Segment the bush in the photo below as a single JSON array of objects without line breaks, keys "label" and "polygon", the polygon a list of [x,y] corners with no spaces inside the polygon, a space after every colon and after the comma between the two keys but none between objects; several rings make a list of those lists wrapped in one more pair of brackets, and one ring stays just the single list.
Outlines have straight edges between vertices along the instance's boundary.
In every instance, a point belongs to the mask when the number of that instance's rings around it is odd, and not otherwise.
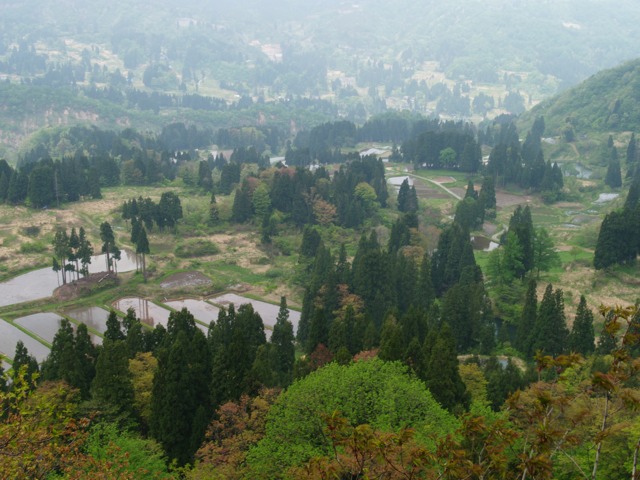
[{"label": "bush", "polygon": [[47,246],[41,242],[36,241],[34,242],[28,242],[20,244],[20,253],[27,254],[43,253],[47,250]]},{"label": "bush", "polygon": [[178,245],[175,250],[175,255],[180,258],[190,258],[214,255],[220,253],[219,247],[214,243],[208,240],[200,239],[196,239],[187,241]]}]

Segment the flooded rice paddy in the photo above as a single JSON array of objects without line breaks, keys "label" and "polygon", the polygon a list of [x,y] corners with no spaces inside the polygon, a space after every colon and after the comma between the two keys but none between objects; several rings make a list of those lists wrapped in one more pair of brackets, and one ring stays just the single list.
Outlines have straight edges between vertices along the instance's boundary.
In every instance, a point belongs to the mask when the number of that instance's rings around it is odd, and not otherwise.
[{"label": "flooded rice paddy", "polygon": [[129,308],[133,308],[141,322],[153,328],[158,324],[162,324],[166,328],[167,328],[170,311],[155,304],[145,299],[138,297],[125,297],[113,302],[112,307],[125,313]]},{"label": "flooded rice paddy", "polygon": [[[2,291],[0,298],[0,307],[37,300],[51,296],[54,290],[59,286],[61,281],[59,275],[50,268],[42,268],[13,278],[7,281],[0,283],[0,291]],[[126,250],[122,250],[122,256],[121,260],[117,262],[117,272],[125,272],[135,270],[136,266],[134,253]],[[89,273],[96,273],[106,271],[106,255],[92,256],[92,261],[89,267]]]},{"label": "flooded rice paddy", "polygon": [[8,358],[13,359],[17,342],[21,340],[30,354],[34,356],[39,363],[45,360],[49,353],[49,348],[40,342],[36,340],[15,326],[1,319],[0,320],[0,353]]},{"label": "flooded rice paddy", "polygon": [[[236,309],[243,304],[249,303],[253,306],[254,310],[260,314],[264,324],[267,328],[265,332],[268,336],[276,322],[279,306],[241,296],[233,293],[229,293],[207,300],[213,303],[227,308],[229,304],[233,304]],[[297,332],[300,316],[300,312],[289,309],[289,320],[293,324],[294,332]]]},{"label": "flooded rice paddy", "polygon": [[66,311],[65,314],[71,318],[79,322],[87,325],[87,327],[96,331],[101,334],[105,333],[107,329],[106,323],[109,315],[109,312],[102,308],[96,307],[87,307],[85,308],[79,308]]},{"label": "flooded rice paddy", "polygon": [[[18,325],[28,330],[42,339],[49,344],[53,343],[54,338],[60,327],[63,317],[57,314],[50,312],[38,313],[15,319],[14,324]],[[89,336],[94,344],[102,344],[102,338],[94,333],[89,332]],[[76,324],[71,321],[71,325],[75,333],[77,328]]]},{"label": "flooded rice paddy", "polygon": [[204,326],[204,331],[206,332],[211,321],[216,321],[220,310],[219,308],[205,301],[192,299],[182,299],[184,300],[166,301],[164,304],[178,311],[186,308],[195,318],[199,322],[198,326],[200,327]]}]

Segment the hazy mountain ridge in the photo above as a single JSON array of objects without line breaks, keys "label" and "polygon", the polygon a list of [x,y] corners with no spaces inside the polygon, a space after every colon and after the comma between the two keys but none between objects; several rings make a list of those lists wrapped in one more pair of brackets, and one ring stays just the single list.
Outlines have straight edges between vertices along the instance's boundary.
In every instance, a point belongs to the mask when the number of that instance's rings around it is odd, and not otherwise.
[{"label": "hazy mountain ridge", "polygon": [[530,124],[536,116],[543,115],[549,130],[559,134],[563,128],[572,127],[577,134],[599,131],[608,132],[638,131],[640,127],[640,58],[626,63],[618,67],[599,72],[575,87],[543,102],[535,107],[523,117],[522,124]]}]

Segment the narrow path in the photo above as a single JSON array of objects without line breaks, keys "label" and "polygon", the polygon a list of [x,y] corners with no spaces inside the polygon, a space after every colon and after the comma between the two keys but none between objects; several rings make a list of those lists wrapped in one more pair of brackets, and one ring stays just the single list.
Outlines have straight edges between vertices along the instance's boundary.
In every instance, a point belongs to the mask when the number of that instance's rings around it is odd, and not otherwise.
[{"label": "narrow path", "polygon": [[462,200],[462,197],[457,194],[442,184],[433,180],[423,177],[410,173],[409,174],[409,175],[422,180],[427,181],[439,187],[452,196],[458,200]]}]

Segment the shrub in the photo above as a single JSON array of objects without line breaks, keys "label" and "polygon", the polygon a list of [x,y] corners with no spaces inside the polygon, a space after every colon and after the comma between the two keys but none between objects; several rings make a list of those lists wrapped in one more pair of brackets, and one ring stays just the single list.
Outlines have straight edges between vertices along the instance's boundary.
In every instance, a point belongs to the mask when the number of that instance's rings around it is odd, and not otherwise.
[{"label": "shrub", "polygon": [[180,258],[190,258],[214,255],[220,253],[219,247],[214,243],[208,240],[202,239],[195,239],[186,241],[178,245],[175,250],[175,255]]}]

